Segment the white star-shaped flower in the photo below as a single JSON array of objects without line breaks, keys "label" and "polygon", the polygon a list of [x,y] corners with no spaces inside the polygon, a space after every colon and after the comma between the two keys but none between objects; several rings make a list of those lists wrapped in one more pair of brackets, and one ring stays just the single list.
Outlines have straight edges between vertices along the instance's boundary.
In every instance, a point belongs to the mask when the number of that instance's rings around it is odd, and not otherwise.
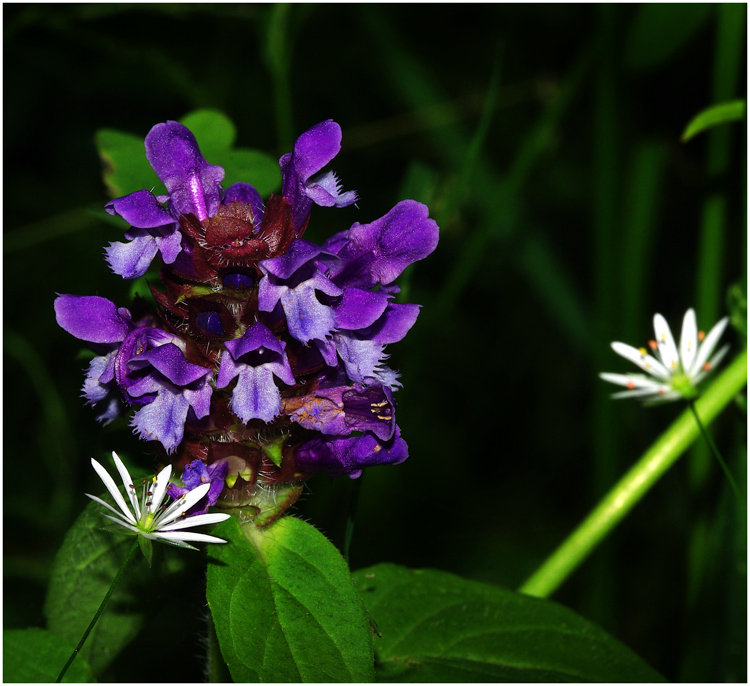
[{"label": "white star-shaped flower", "polygon": [[691,307],[686,313],[683,320],[679,350],[676,345],[670,329],[664,317],[658,313],[654,317],[655,340],[649,341],[649,347],[658,354],[659,359],[649,354],[646,348],[638,349],[620,342],[613,342],[612,347],[615,352],[634,363],[650,375],[601,373],[600,378],[625,387],[629,390],[614,394],[613,398],[636,397],[649,402],[662,402],[682,398],[691,399],[698,395],[697,384],[722,360],[729,348],[728,344],[724,346],[709,360],[729,320],[727,316],[715,325],[707,335],[698,331],[695,312]]},{"label": "white star-shaped flower", "polygon": [[104,514],[108,519],[138,535],[154,540],[158,540],[181,547],[195,549],[187,541],[214,543],[226,543],[224,539],[209,535],[185,530],[197,526],[216,523],[228,519],[231,515],[224,513],[187,516],[186,512],[204,496],[210,488],[211,483],[206,483],[188,492],[170,504],[164,503],[172,469],[171,464],[164,468],[157,476],[145,481],[140,502],[128,470],[114,451],[113,458],[124,485],[132,510],[126,503],[115,482],[102,465],[92,458],[92,465],[121,511],[117,510],[96,496],[85,494],[90,498],[114,513],[115,517]]}]

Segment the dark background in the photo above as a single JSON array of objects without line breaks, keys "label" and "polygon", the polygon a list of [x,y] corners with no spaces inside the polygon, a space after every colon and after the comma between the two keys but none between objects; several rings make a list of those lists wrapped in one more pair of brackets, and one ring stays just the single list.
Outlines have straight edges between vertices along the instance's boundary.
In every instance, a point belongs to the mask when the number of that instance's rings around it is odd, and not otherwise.
[{"label": "dark background", "polygon": [[[659,310],[677,330],[686,309],[694,305],[705,330],[727,312],[726,291],[746,278],[745,127],[734,123],[682,144],[679,137],[692,116],[713,103],[745,96],[745,5],[439,5],[5,4],[4,9],[4,626],[44,626],[42,606],[52,561],[66,531],[98,487],[88,458],[102,459],[113,449],[137,456],[141,450],[124,421],[102,428],[79,399],[82,380],[79,342],[56,327],[52,306],[55,293],[99,294],[126,306],[130,285],[108,271],[102,249],[123,232],[92,215],[108,200],[93,135],[104,127],[144,136],[153,125],[200,108],[220,109],[238,126],[238,145],[282,155],[300,132],[329,117],[343,128],[343,150],[331,166],[361,200],[345,210],[314,209],[308,232],[312,241],[381,216],[405,196],[428,203],[442,230],[438,250],[404,276],[408,300],[425,306],[410,336],[391,348],[391,366],[402,371],[398,421],[411,452],[404,465],[371,469],[362,478],[351,556],[353,569],[384,561],[443,570],[517,589],[682,409],[612,402],[598,371],[631,371],[608,347],[612,339],[642,346],[651,336],[651,316]],[[734,521],[732,501],[719,471],[700,449],[678,463],[553,598],[600,624],[674,681],[746,680],[745,529]],[[297,510],[340,546],[354,482],[320,477],[312,480]],[[744,482],[745,416],[731,406],[711,428],[720,448]],[[195,654],[199,624],[182,649]],[[732,331],[726,336],[736,351],[745,343]]]}]

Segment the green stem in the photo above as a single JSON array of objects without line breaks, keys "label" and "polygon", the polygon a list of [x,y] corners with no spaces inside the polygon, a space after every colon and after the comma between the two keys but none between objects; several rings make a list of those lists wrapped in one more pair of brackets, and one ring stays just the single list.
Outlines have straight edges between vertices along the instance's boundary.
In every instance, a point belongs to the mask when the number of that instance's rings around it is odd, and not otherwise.
[{"label": "green stem", "polygon": [[89,625],[83,635],[78,644],[57,678],[55,683],[60,683],[68,669],[82,648],[85,642],[105,608],[121,577],[128,563],[138,547],[138,538],[136,537],[126,557],[103,600]]},{"label": "green stem", "polygon": [[702,435],[708,446],[716,458],[724,472],[734,492],[738,502],[742,502],[742,497],[735,481],[728,467],[714,443],[710,435],[702,423],[695,406],[695,403],[692,399],[688,404],[694,416]]},{"label": "green stem", "polygon": [[[673,423],[621,480],[616,484],[582,523],[520,588],[520,592],[537,597],[547,597],[559,587],[605,537],[625,516],[696,439],[699,434],[699,430],[690,411],[686,410]],[[695,403],[707,426],[747,383],[747,350],[745,349],[713,383]]]}]

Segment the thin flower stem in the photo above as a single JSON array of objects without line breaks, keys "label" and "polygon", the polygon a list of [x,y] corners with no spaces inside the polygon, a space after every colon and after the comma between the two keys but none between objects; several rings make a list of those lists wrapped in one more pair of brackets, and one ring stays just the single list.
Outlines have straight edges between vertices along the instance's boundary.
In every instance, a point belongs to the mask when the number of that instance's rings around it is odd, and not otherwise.
[{"label": "thin flower stem", "polygon": [[726,463],[717,448],[708,432],[701,421],[695,406],[695,402],[691,400],[688,404],[700,429],[702,435],[707,444],[719,463],[724,472],[726,477],[730,484],[738,501],[742,502],[743,499],[735,481]]},{"label": "thin flower stem", "polygon": [[128,563],[138,547],[138,536],[131,546],[127,555],[102,602],[89,625],[72,654],[63,668],[56,680],[56,683],[60,683],[68,669],[82,648],[89,635],[105,608],[121,577]]},{"label": "thin flower stem", "polygon": [[[520,588],[520,592],[537,597],[547,597],[557,589],[588,556],[698,437],[699,430],[690,411],[685,410],[620,481],[616,484],[582,523]],[[745,349],[708,388],[696,403],[697,409],[707,425],[728,405],[747,383],[747,350]]]}]

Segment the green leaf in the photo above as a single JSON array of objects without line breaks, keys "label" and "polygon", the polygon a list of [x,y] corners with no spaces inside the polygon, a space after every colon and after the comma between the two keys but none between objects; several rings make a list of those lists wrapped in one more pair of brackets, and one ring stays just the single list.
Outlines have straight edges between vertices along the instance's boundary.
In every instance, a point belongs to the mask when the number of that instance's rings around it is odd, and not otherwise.
[{"label": "green leaf", "polygon": [[217,164],[211,159],[214,155],[230,149],[233,145],[236,137],[236,127],[230,119],[218,110],[202,109],[191,112],[179,121],[193,133],[204,157],[213,164]]},{"label": "green leaf", "polygon": [[266,153],[260,151],[242,148],[223,152],[212,159],[212,163],[221,165],[225,170],[225,178],[222,184],[225,188],[236,182],[246,182],[252,184],[264,198],[281,187],[281,174],[278,161]]},{"label": "green leaf", "polygon": [[95,136],[95,143],[104,164],[103,178],[108,191],[111,197],[119,197],[139,190],[157,188],[157,193],[164,193],[165,189],[154,172],[145,156],[144,138],[131,134],[109,129],[104,129],[97,132]]},{"label": "green leaf", "polygon": [[742,100],[736,100],[718,104],[705,109],[693,118],[688,125],[682,135],[682,141],[686,142],[698,134],[708,129],[718,125],[734,121],[740,121],[744,119],[746,115],[746,101]]},{"label": "green leaf", "polygon": [[369,612],[378,625],[382,639],[375,639],[377,681],[418,682],[485,682],[489,681],[520,682],[561,682],[592,681],[596,682],[663,681],[662,677],[631,651],[599,628],[562,606],[487,584],[467,580],[436,570],[412,570],[390,564],[382,564],[355,572],[354,577]]},{"label": "green leaf", "polygon": [[228,540],[227,544],[210,548],[207,596],[223,657],[235,682],[291,682],[362,682],[374,680],[372,639],[367,617],[345,562],[334,546],[311,525],[292,517],[284,517],[266,529],[258,529],[250,521],[242,525],[234,517],[216,527],[213,533]]},{"label": "green leaf", "polygon": [[[45,604],[45,613],[50,631],[76,645],[91,621],[124,560],[133,539],[100,530],[109,521],[102,517],[102,507],[92,501],[69,530],[55,559]],[[143,622],[143,608],[148,599],[143,597],[138,604],[137,586],[139,577],[148,572],[142,558],[138,555],[130,563],[102,615],[83,646],[81,653],[88,661],[94,674],[99,674],[137,634]]]},{"label": "green leaf", "polygon": [[278,161],[265,152],[245,148],[232,149],[236,136],[236,127],[228,117],[217,110],[201,109],[190,113],[181,119],[181,123],[191,130],[195,136],[204,158],[212,164],[222,166],[225,171],[225,177],[222,183],[224,189],[236,182],[246,182],[254,186],[263,197],[277,190],[280,186],[281,176]]},{"label": "green leaf", "polygon": [[[49,683],[55,681],[74,650],[76,643],[70,643],[64,639],[46,630],[39,628],[3,630],[3,681],[14,683]],[[62,683],[94,682],[89,666],[82,657],[78,654],[63,678]]]}]

